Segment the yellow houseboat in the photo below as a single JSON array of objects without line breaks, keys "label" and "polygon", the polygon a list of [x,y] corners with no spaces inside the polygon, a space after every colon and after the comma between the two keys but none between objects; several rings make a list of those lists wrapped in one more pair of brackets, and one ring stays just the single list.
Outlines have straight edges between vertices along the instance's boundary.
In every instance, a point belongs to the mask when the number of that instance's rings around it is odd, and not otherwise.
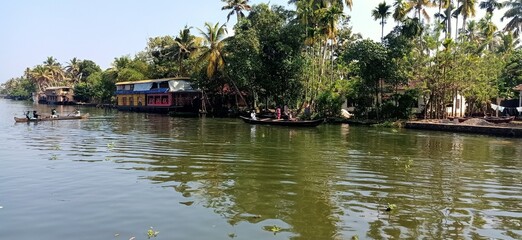
[{"label": "yellow houseboat", "polygon": [[116,83],[116,87],[117,109],[123,111],[130,111],[153,112],[179,114],[198,114],[202,105],[202,92],[192,87],[192,81],[188,78],[168,78],[164,79],[145,80],[122,82]]}]

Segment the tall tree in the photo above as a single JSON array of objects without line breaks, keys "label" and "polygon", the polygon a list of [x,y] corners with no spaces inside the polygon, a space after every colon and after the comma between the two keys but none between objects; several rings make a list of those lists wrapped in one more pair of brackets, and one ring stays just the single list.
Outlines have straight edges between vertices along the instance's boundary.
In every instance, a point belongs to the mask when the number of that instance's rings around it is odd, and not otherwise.
[{"label": "tall tree", "polygon": [[430,21],[430,17],[426,9],[427,8],[432,7],[435,5],[429,0],[409,0],[409,4],[412,5],[415,10],[415,17],[421,19],[421,17],[423,17],[428,21]]},{"label": "tall tree", "polygon": [[462,30],[464,30],[466,29],[467,19],[470,17],[474,17],[476,14],[476,10],[475,6],[476,4],[476,0],[457,0],[462,4],[455,10],[454,14],[461,15],[463,16]]},{"label": "tall tree", "polygon": [[65,74],[62,68],[60,63],[53,57],[48,57],[43,63],[43,68],[44,66],[45,70],[50,77],[48,80],[50,85],[48,86],[51,86],[59,84],[66,84],[62,82],[64,80]]},{"label": "tall tree", "polygon": [[386,19],[392,14],[390,11],[391,6],[386,4],[386,3],[384,0],[381,4],[380,2],[377,7],[374,10],[373,9],[371,14],[375,21],[376,20],[380,20],[381,30],[381,42],[383,41],[384,33],[384,26],[386,23]]},{"label": "tall tree", "polygon": [[518,45],[520,45],[520,41],[519,39],[514,37],[512,32],[508,31],[504,32],[500,32],[498,33],[499,41],[496,51],[501,54],[509,55],[511,53],[516,50]]},{"label": "tall tree", "polygon": [[199,46],[198,43],[198,39],[194,36],[190,34],[190,28],[186,26],[185,27],[174,40],[175,45],[174,47],[175,51],[173,53],[178,63],[178,76],[186,76],[189,74],[184,67],[183,60],[187,59],[191,56],[197,51]]},{"label": "tall tree", "polygon": [[80,60],[75,57],[69,61],[65,67],[65,72],[67,76],[71,80],[73,84],[75,84],[79,82],[81,77],[80,74],[80,66],[81,60]]},{"label": "tall tree", "polygon": [[209,79],[213,79],[219,71],[221,73],[225,65],[224,52],[223,54],[224,44],[223,40],[225,39],[227,31],[225,25],[219,25],[219,23],[212,25],[209,23],[205,23],[205,30],[198,29],[203,37],[204,44],[201,50],[201,55],[199,56],[198,63],[201,64],[206,64],[206,74]]},{"label": "tall tree", "polygon": [[392,5],[396,8],[394,8],[393,16],[392,16],[395,21],[400,23],[405,19],[407,14],[412,10],[413,6],[409,1],[405,0],[395,0],[394,4]]},{"label": "tall tree", "polygon": [[243,11],[251,11],[251,7],[252,6],[248,5],[248,0],[223,0],[221,1],[226,3],[226,5],[222,7],[222,10],[231,10],[227,16],[227,23],[229,20],[231,15],[236,14],[237,20],[239,22],[241,18],[245,17]]},{"label": "tall tree", "polygon": [[289,0],[288,3],[291,4],[295,4],[299,6],[299,4],[297,3],[309,1],[313,2],[314,7],[321,8],[328,6],[330,6],[335,5],[341,9],[341,11],[344,11],[344,6],[348,7],[351,12],[353,5],[353,0],[305,0]]},{"label": "tall tree", "polygon": [[511,0],[509,1],[504,3],[506,8],[508,8],[501,19],[503,22],[504,18],[511,19],[506,25],[504,29],[506,31],[513,31],[515,37],[518,37],[520,33],[522,30],[522,0]]},{"label": "tall tree", "polygon": [[48,70],[42,65],[38,65],[32,69],[28,69],[26,70],[26,74],[31,81],[37,86],[37,89],[36,89],[38,93],[43,92],[47,87],[51,86],[52,78],[52,76]]},{"label": "tall tree", "polygon": [[479,3],[479,8],[485,10],[486,10],[486,12],[492,15],[495,9],[496,10],[500,10],[503,6],[503,4],[497,0],[484,0]]}]

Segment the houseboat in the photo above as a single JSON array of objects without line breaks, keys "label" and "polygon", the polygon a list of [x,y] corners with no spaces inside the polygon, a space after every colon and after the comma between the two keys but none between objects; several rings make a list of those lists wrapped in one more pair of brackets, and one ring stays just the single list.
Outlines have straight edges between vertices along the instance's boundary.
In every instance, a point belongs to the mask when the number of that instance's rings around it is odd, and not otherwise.
[{"label": "houseboat", "polygon": [[73,89],[70,87],[62,86],[58,86],[56,87],[48,87],[44,90],[43,94],[39,94],[38,98],[38,102],[43,104],[47,104],[66,105],[75,104],[74,99],[73,101],[74,96]]},{"label": "houseboat", "polygon": [[193,87],[190,78],[167,78],[165,79],[160,79],[120,82],[116,83],[116,90],[115,94],[117,99],[117,109],[121,111],[153,112],[158,113],[164,113],[184,115],[197,115],[200,111],[202,104],[202,91]]}]

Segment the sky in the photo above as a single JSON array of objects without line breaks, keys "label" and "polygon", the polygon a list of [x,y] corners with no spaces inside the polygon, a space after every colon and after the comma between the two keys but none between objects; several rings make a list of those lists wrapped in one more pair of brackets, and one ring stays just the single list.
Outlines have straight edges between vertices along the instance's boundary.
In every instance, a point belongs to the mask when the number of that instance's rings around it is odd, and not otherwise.
[{"label": "sky", "polygon": [[[221,0],[204,0],[200,1],[188,0],[46,0],[0,0],[0,84],[10,79],[22,76],[26,68],[32,68],[42,63],[49,57],[53,57],[64,66],[74,58],[93,61],[103,69],[109,68],[116,57],[131,56],[146,49],[148,38],[162,36],[175,36],[186,26],[203,29],[205,23],[226,23],[228,11],[222,11],[221,7],[225,5]],[[382,0],[353,0],[353,12],[346,9],[345,13],[351,16],[351,24],[355,33],[361,33],[363,37],[379,41],[382,27],[371,16],[371,10],[375,8]],[[294,9],[294,5],[287,5],[288,0],[249,0],[250,5],[265,3],[284,6],[289,9]],[[385,35],[396,25],[390,17],[385,27]],[[233,15],[227,25],[231,28],[236,21]],[[501,28],[506,24],[497,21],[497,25]],[[199,34],[198,29],[193,29],[192,34]],[[392,4],[391,0],[387,3]]]}]

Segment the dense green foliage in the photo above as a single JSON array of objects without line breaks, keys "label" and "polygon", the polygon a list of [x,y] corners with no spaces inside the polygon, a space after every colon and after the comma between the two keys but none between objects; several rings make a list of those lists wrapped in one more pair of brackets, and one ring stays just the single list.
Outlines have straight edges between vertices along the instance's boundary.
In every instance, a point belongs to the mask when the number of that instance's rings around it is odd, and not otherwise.
[{"label": "dense green foliage", "polygon": [[[378,42],[366,39],[352,32],[349,19],[344,10],[352,8],[352,1],[288,1],[295,5],[295,10],[264,4],[250,6],[247,0],[223,0],[229,18],[235,14],[234,34],[230,36],[225,25],[206,23],[204,29],[198,29],[199,35],[193,35],[191,26],[181,29],[177,36],[161,36],[150,38],[144,50],[133,57],[125,56],[115,58],[111,68],[103,70],[92,61],[74,58],[64,66],[51,56],[39,65],[27,69],[22,77],[12,79],[1,86],[2,93],[19,99],[30,99],[32,93],[38,93],[51,86],[74,86],[77,101],[101,103],[112,103],[115,82],[184,76],[192,77],[196,85],[203,91],[209,111],[240,110],[240,107],[261,109],[287,105],[297,114],[302,113],[303,107],[309,104],[317,117],[337,117],[344,102],[353,107],[355,115],[360,118],[399,119],[411,118],[417,109],[417,117],[442,118],[456,113],[452,104],[456,96],[465,96],[468,106],[466,114],[487,113],[489,104],[499,98],[517,97],[512,88],[522,83],[522,51],[520,47],[520,0],[509,0],[502,4],[497,1],[460,1],[456,4],[449,1],[398,1],[391,6],[382,1],[370,14],[382,28],[390,16],[397,22],[396,28]],[[503,29],[496,26],[491,20],[496,9],[507,8],[503,18],[509,19]],[[468,20],[477,14],[477,6],[488,14],[477,20]],[[428,8],[438,8],[434,20],[429,22]]]}]

